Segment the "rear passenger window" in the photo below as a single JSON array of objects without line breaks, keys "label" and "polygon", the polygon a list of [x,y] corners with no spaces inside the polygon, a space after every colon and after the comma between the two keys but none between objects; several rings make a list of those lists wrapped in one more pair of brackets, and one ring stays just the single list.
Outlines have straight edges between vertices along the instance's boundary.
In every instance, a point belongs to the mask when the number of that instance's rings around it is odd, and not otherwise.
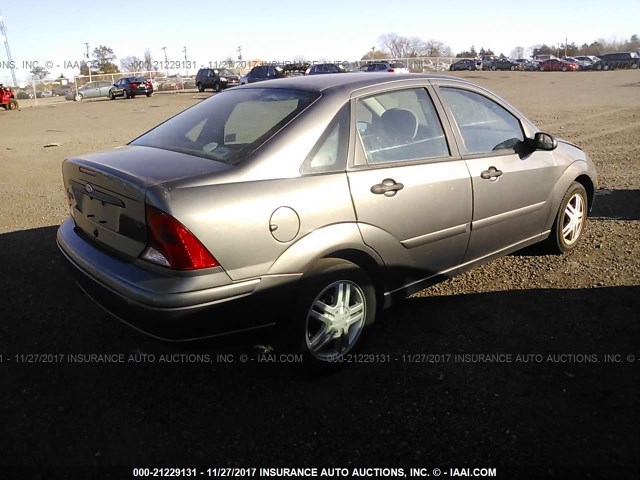
[{"label": "rear passenger window", "polygon": [[394,91],[365,98],[358,100],[356,108],[357,129],[369,164],[418,160],[449,156],[449,151],[440,121],[432,101],[424,88]]},{"label": "rear passenger window", "polygon": [[517,146],[524,140],[524,134],[519,120],[497,103],[480,94],[466,90],[455,88],[441,87],[440,91],[443,98],[448,105],[458,126],[463,140],[466,153],[471,154],[477,154],[501,151],[513,152]]}]

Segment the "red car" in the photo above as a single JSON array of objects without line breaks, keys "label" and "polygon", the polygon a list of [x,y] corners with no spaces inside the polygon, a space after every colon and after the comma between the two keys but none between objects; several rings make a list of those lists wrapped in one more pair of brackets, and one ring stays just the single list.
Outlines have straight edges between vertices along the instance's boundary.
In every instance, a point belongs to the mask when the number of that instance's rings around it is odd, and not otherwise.
[{"label": "red car", "polygon": [[564,72],[569,71],[576,71],[580,69],[578,64],[558,59],[551,59],[541,62],[538,66],[538,71],[562,71]]}]

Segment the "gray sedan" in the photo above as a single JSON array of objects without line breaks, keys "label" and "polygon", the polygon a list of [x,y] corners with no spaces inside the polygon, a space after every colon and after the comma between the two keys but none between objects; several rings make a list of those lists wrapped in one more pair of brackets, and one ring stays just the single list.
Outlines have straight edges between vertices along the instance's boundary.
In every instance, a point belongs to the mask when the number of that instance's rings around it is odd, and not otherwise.
[{"label": "gray sedan", "polygon": [[277,325],[284,343],[302,351],[311,366],[330,367],[355,350],[380,309],[439,281],[532,244],[543,242],[551,252],[564,253],[577,245],[594,198],[596,175],[593,163],[581,148],[539,130],[511,105],[488,90],[461,79],[442,76],[373,74],[369,75],[320,75],[263,82],[227,90],[177,115],[122,148],[70,158],[63,163],[63,178],[71,215],[58,229],[57,242],[82,288],[103,307],[134,327],[163,339],[185,340]]},{"label": "gray sedan", "polygon": [[107,81],[94,81],[88,83],[83,86],[79,87],[77,91],[69,91],[65,96],[66,100],[82,101],[80,100],[91,98],[107,98],[112,83]]}]

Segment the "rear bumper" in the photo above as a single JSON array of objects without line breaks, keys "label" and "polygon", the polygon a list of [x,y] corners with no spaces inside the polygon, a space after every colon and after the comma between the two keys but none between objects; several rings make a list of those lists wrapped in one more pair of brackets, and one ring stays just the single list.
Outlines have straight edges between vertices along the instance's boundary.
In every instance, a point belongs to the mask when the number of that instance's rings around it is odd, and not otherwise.
[{"label": "rear bumper", "polygon": [[72,218],[67,218],[57,231],[57,243],[77,283],[84,292],[109,313],[142,332],[161,339],[177,341],[203,338],[273,325],[277,319],[262,313],[266,310],[256,308],[256,303],[277,301],[281,285],[286,284],[289,277],[254,279],[233,283],[221,269],[211,269],[209,274],[173,276],[173,272],[164,275],[151,269],[144,268],[139,261],[128,262],[115,257],[86,241],[83,236],[77,233]]}]

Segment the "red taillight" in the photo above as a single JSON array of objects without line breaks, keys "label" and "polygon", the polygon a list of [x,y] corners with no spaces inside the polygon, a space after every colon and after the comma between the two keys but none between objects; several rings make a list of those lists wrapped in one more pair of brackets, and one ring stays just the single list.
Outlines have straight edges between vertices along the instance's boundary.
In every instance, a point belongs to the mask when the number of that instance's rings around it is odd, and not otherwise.
[{"label": "red taillight", "polygon": [[387,70],[389,71],[387,72],[394,73],[395,71],[395,69],[391,68]]},{"label": "red taillight", "polygon": [[137,88],[138,86],[138,84],[136,83],[131,83],[130,86],[132,88]]},{"label": "red taillight", "polygon": [[147,247],[141,257],[145,260],[177,270],[193,270],[219,266],[218,262],[204,246],[187,228],[174,218],[163,211],[147,205],[146,214],[148,237]]}]

